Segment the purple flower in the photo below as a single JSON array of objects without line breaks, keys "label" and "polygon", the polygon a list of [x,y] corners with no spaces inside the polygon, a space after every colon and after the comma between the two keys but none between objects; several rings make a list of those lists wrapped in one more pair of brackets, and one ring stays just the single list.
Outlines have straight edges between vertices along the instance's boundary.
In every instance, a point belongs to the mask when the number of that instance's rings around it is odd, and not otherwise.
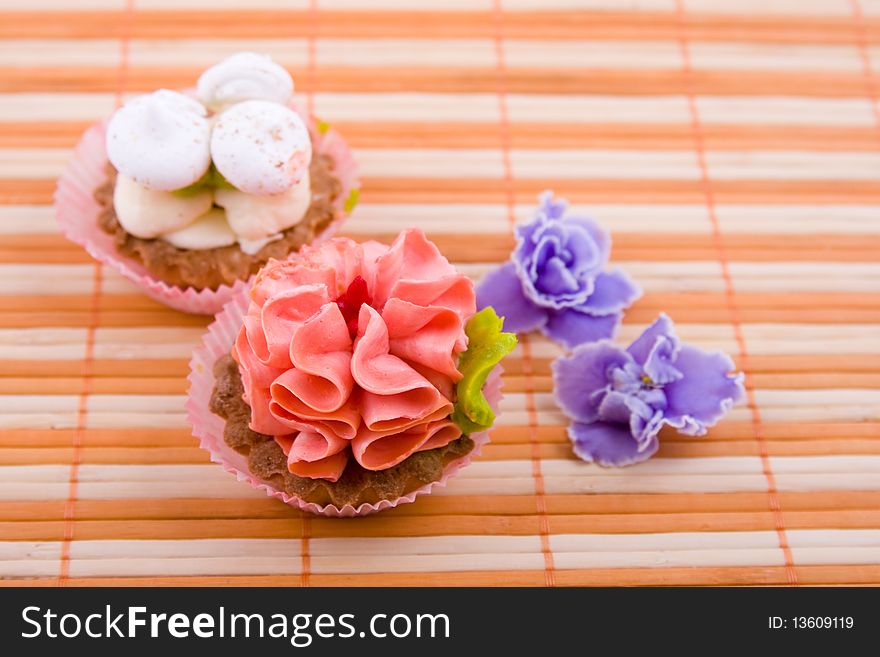
[{"label": "purple flower", "polygon": [[551,338],[571,348],[583,343],[612,337],[626,308],[641,294],[640,288],[620,269],[604,271],[610,253],[610,237],[591,218],[565,215],[567,201],[554,201],[552,191],[542,193],[537,214],[530,222],[517,228],[517,244],[509,261],[487,275],[477,290],[478,308],[493,306],[498,314],[505,317],[505,328],[520,333],[540,329]]},{"label": "purple flower", "polygon": [[625,350],[607,341],[579,346],[571,355],[557,359],[552,365],[556,397],[563,411],[572,421],[568,433],[576,454],[583,460],[605,466],[623,466],[646,460],[658,450],[658,433],[665,424],[686,435],[702,435],[723,416],[744,393],[742,373],[733,374],[734,364],[730,357],[720,352],[710,353],[680,342],[674,332],[674,325],[668,316],[662,314]]}]

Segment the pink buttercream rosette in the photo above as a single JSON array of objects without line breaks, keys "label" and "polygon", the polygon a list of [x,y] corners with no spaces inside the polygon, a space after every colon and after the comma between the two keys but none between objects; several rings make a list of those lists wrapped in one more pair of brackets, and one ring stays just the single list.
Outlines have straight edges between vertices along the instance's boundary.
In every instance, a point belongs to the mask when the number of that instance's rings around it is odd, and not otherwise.
[{"label": "pink buttercream rosette", "polygon": [[[303,249],[296,260],[270,262],[257,276],[249,293],[240,290],[217,317],[191,360],[188,417],[201,444],[228,472],[292,506],[327,516],[357,516],[396,506],[442,485],[477,454],[488,439],[488,430],[469,435],[476,445],[470,453],[445,465],[442,477],[399,498],[357,506],[320,505],[292,496],[251,475],[246,459],[223,441],[225,420],[209,411],[215,361],[231,351],[241,370],[245,401],[251,406],[251,429],[274,437],[288,457],[288,469],[296,475],[336,481],[351,458],[370,471],[394,466],[418,451],[442,447],[462,435],[449,416],[453,409],[454,386],[461,376],[456,367],[458,357],[467,347],[464,325],[476,309],[472,282],[454,269],[420,230],[407,230],[389,247],[372,241],[361,245],[344,238]],[[500,366],[483,387],[490,404],[497,409],[501,396]]]},{"label": "pink buttercream rosette", "polygon": [[[222,285],[215,290],[209,289],[180,288],[155,277],[136,260],[120,254],[117,250],[112,236],[101,230],[97,222],[100,207],[93,197],[94,190],[106,179],[107,156],[105,144],[106,120],[88,128],[74,150],[73,156],[59,179],[54,197],[56,217],[63,233],[70,240],[84,247],[94,258],[110,266],[143,290],[148,296],[174,309],[196,314],[215,314],[229,301],[239,293],[247,289],[247,281],[236,281],[232,286]],[[334,160],[334,173],[342,183],[342,191],[334,204],[335,218],[314,241],[319,242],[333,235],[347,215],[346,202],[352,191],[358,188],[356,165],[347,144],[337,132],[331,129],[323,133],[317,130],[314,118],[309,118],[309,127],[312,134],[314,152],[328,155]]]}]

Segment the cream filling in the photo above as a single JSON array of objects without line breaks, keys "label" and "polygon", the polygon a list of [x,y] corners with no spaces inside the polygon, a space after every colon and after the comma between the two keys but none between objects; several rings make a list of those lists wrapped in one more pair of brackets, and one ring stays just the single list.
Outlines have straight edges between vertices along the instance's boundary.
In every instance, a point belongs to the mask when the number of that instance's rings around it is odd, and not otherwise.
[{"label": "cream filling", "polygon": [[213,192],[207,189],[185,196],[180,196],[166,191],[148,190],[130,178],[119,173],[117,177],[114,192],[114,205],[118,221],[127,232],[137,237],[148,239],[152,239],[185,227],[210,210],[213,204]]},{"label": "cream filling", "polygon": [[252,255],[268,243],[281,238],[281,232],[299,223],[304,217],[311,201],[311,189],[308,173],[295,185],[283,193],[270,196],[256,196],[233,190],[206,188],[188,195],[146,189],[119,173],[114,191],[114,207],[120,224],[129,234],[146,239],[160,238],[179,248],[191,250],[203,250],[228,246],[238,243],[243,252]]},{"label": "cream filling", "polygon": [[181,249],[200,250],[225,247],[235,244],[237,240],[235,233],[230,228],[223,210],[215,207],[199,217],[191,224],[179,230],[164,234],[162,239]]},{"label": "cream filling", "polygon": [[215,189],[214,202],[226,210],[227,219],[232,229],[242,240],[259,240],[280,232],[298,223],[304,216],[311,202],[310,178],[307,170],[300,181],[281,193],[268,196],[247,194],[237,190]]},{"label": "cream filling", "polygon": [[249,255],[253,255],[260,251],[263,247],[272,242],[282,239],[283,237],[282,233],[278,233],[259,240],[251,240],[239,239],[238,242],[240,249],[245,253]]}]

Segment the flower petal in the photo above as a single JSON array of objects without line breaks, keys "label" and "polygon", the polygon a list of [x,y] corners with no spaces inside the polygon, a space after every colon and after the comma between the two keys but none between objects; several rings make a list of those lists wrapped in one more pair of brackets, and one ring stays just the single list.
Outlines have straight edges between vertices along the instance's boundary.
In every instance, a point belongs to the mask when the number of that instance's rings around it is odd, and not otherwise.
[{"label": "flower petal", "polygon": [[577,307],[582,312],[594,315],[605,315],[622,311],[631,305],[642,293],[641,289],[623,270],[616,269],[599,273],[595,280],[593,292],[585,302]]},{"label": "flower petal", "polygon": [[[296,330],[307,320],[318,312],[329,300],[327,287],[323,285],[303,285],[277,294],[268,300],[260,310],[259,320],[253,324],[249,320],[245,323],[249,339],[258,356],[265,364],[275,367],[291,367],[290,354],[292,338]],[[267,350],[266,359],[256,348],[264,342]],[[257,332],[262,332],[262,337]]]},{"label": "flower petal", "polygon": [[[311,375],[306,374],[292,367],[278,377],[269,389],[269,399],[264,401],[272,418],[286,427],[286,431],[279,433],[289,433],[291,429],[303,430],[303,426],[319,424],[339,436],[350,440],[356,433],[361,420],[356,399],[350,398],[340,407],[332,411],[320,411],[302,400],[300,396],[303,390],[308,390],[313,383]],[[257,407],[252,404],[252,422],[257,419]],[[278,431],[268,435],[279,435]]]},{"label": "flower petal", "polygon": [[538,212],[543,214],[552,219],[559,219],[563,217],[568,206],[567,200],[563,198],[555,200],[553,191],[548,189],[543,192],[539,195],[539,203]]},{"label": "flower petal", "polygon": [[365,391],[361,392],[360,410],[364,429],[383,436],[405,431],[419,424],[447,418],[453,409],[453,404],[429,384],[427,388],[417,388],[405,393],[390,395],[380,395]]},{"label": "flower petal", "polygon": [[356,461],[364,468],[370,470],[383,470],[394,466],[401,462],[416,451],[426,440],[426,434],[418,431],[405,431],[390,434],[373,432],[362,426],[358,436],[351,442],[352,453]]},{"label": "flower petal", "polygon": [[518,243],[512,255],[512,259],[521,278],[523,292],[527,298],[542,307],[556,309],[575,307],[586,301],[593,291],[595,277],[601,270],[605,262],[599,248],[586,228],[576,223],[564,227],[562,223],[539,215],[532,224],[518,227]]},{"label": "flower petal", "polygon": [[447,415],[452,411],[452,403],[447,399],[426,379],[404,361],[389,352],[390,343],[387,325],[377,311],[369,306],[363,305],[360,312],[359,333],[351,362],[351,371],[355,381],[361,386],[360,397],[361,414],[367,430],[388,433],[404,430],[419,422]]},{"label": "flower petal", "polygon": [[317,314],[310,318],[296,330],[290,348],[290,357],[295,369],[303,374],[296,394],[302,401],[318,411],[331,412],[338,410],[348,399],[354,386],[350,365],[352,353],[352,341],[338,304],[328,302]]},{"label": "flower petal", "polygon": [[562,220],[562,224],[570,230],[575,227],[579,227],[587,233],[597,249],[596,260],[597,266],[601,266],[608,261],[610,253],[611,241],[609,233],[590,217],[572,215],[568,214]]},{"label": "flower petal", "polygon": [[[256,388],[268,388],[279,375],[284,372],[284,368],[276,368],[265,365],[256,354],[248,338],[246,330],[242,329],[238,334],[232,349],[232,356],[240,366],[242,381],[250,381]],[[257,335],[263,335],[259,331]]]},{"label": "flower petal", "polygon": [[389,334],[389,349],[390,353],[411,363],[418,363],[443,374],[454,381],[458,381],[462,376],[456,366],[456,345],[461,339],[463,328],[461,317],[454,311],[448,308],[435,306],[424,308],[396,298],[391,298],[386,304],[383,315]]},{"label": "flower petal", "polygon": [[387,396],[409,392],[415,389],[434,388],[427,381],[400,358],[389,352],[390,344],[388,327],[383,319],[375,309],[367,305],[361,306],[358,328],[358,336],[355,342],[351,364],[351,372],[355,381],[366,391]]},{"label": "flower petal", "polygon": [[547,322],[547,311],[537,306],[525,297],[516,267],[511,261],[486,275],[477,290],[477,307],[481,309],[491,306],[499,316],[504,318],[504,326],[506,330],[517,333],[524,333],[539,328]]},{"label": "flower petal", "polygon": [[655,343],[643,365],[643,372],[654,386],[664,386],[670,383],[681,379],[684,375],[674,366],[680,347],[677,341],[673,341],[666,336],[657,336]]},{"label": "flower petal", "polygon": [[641,450],[648,448],[652,440],[656,440],[659,433],[666,421],[663,410],[653,410],[647,415],[634,411],[629,420],[629,425],[631,434],[638,442]]},{"label": "flower petal", "polygon": [[643,365],[647,360],[657,341],[657,337],[663,336],[667,338],[677,350],[679,343],[678,339],[675,333],[674,325],[672,321],[665,313],[661,313],[655,321],[649,326],[645,330],[626,350],[632,355],[636,362]]},{"label": "flower petal", "polygon": [[706,431],[706,427],[714,425],[744,394],[742,373],[731,375],[734,369],[734,363],[728,355],[720,352],[706,352],[689,345],[682,345],[674,366],[683,374],[681,379],[668,384],[664,389],[668,403],[665,413],[667,421],[681,432],[692,435],[703,435]]},{"label": "flower petal", "polygon": [[565,296],[578,293],[579,289],[578,282],[567,268],[564,262],[558,257],[554,255],[548,258],[538,281],[540,287],[540,291],[555,297]]},{"label": "flower petal", "polygon": [[424,451],[442,447],[461,437],[461,430],[452,422],[448,420],[442,420],[431,423],[426,429],[427,437],[426,442],[422,444],[418,451]]},{"label": "flower petal", "polygon": [[611,343],[605,341],[579,346],[570,356],[556,359],[552,364],[554,387],[558,403],[565,414],[576,421],[587,423],[598,420],[598,410],[608,386],[611,382],[609,370],[622,367],[633,359],[627,352]]},{"label": "flower petal", "polygon": [[246,382],[246,388],[243,397],[251,408],[251,414],[249,426],[251,430],[264,435],[277,436],[291,433],[291,427],[278,419],[271,411],[269,390],[252,387],[248,387]]},{"label": "flower petal", "polygon": [[288,469],[293,475],[314,479],[324,479],[331,482],[336,482],[342,474],[347,464],[349,457],[349,451],[341,451],[320,460],[311,462],[303,461],[288,462]]},{"label": "flower petal", "polygon": [[367,470],[384,470],[400,463],[415,452],[442,446],[460,437],[461,433],[455,425],[446,419],[442,419],[419,424],[398,433],[372,432],[363,426],[351,445],[352,453],[359,464]]},{"label": "flower petal", "polygon": [[[335,297],[344,292],[349,286],[354,278],[362,275],[364,256],[364,246],[346,238],[334,238],[322,244],[310,246],[306,252],[309,261],[313,256],[318,262],[307,266],[301,266],[297,270],[302,269],[306,270],[317,266],[319,270],[326,268],[333,272],[333,276],[327,285],[330,296]],[[304,276],[306,272],[302,272],[299,276]]]},{"label": "flower petal", "polygon": [[390,293],[391,298],[397,298],[418,306],[438,306],[450,309],[458,313],[463,321],[476,312],[475,294],[472,279],[462,274],[454,274],[427,281],[401,280],[396,282],[392,287]]},{"label": "flower petal", "polygon": [[309,427],[296,435],[290,445],[289,450],[284,450],[288,458],[288,463],[294,463],[299,461],[316,462],[338,453],[348,447],[350,442],[326,430],[319,430],[314,427]]},{"label": "flower petal", "polygon": [[584,461],[593,462],[606,467],[617,467],[629,465],[646,460],[656,452],[659,444],[655,436],[640,450],[639,444],[631,434],[628,425],[602,422],[586,423],[575,422],[570,425],[568,432],[575,454]]},{"label": "flower petal", "polygon": [[[331,291],[335,289],[336,283],[336,274],[333,269],[318,263],[303,267],[301,260],[271,260],[257,273],[250,292],[251,299],[259,308],[269,299],[278,294],[304,285],[309,286],[313,285],[324,286]],[[303,257],[308,253],[314,253],[314,247],[305,247],[299,254]]]},{"label": "flower petal", "polygon": [[[325,449],[326,455],[320,456],[322,449],[319,438],[315,445],[306,447],[305,443],[310,442],[315,437],[300,433],[286,436],[276,436],[275,440],[287,458],[288,471],[297,476],[315,479],[319,478],[334,482],[338,480],[345,468],[349,457],[349,451],[342,448],[335,451]],[[306,459],[301,458],[303,451],[312,453],[316,458]],[[347,440],[344,447],[348,445]]]},{"label": "flower petal", "polygon": [[601,316],[596,316],[583,313],[573,309],[565,309],[550,313],[547,324],[543,327],[543,331],[552,339],[562,343],[565,347],[572,349],[581,344],[611,338],[615,333],[622,315],[618,313]]},{"label": "flower petal", "polygon": [[[641,418],[644,422],[653,416],[654,410],[646,403],[634,395],[626,394],[616,390],[611,390],[604,397],[598,409],[600,421],[624,424],[633,422],[632,418]],[[638,438],[638,434],[633,431],[633,436]]]},{"label": "flower petal", "polygon": [[[395,240],[386,253],[378,257],[375,264],[375,280],[365,277],[370,287],[375,308],[382,310],[396,282],[405,280],[416,281],[431,281],[439,278],[456,274],[456,270],[440,252],[436,245],[428,240],[422,230],[415,228],[411,228],[403,231]],[[372,269],[368,264],[364,269]]]}]

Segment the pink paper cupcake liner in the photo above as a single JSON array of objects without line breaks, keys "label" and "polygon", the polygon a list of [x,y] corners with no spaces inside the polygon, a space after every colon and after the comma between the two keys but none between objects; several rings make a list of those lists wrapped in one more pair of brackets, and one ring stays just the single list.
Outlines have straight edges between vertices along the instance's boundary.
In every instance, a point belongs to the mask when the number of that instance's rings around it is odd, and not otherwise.
[{"label": "pink paper cupcake liner", "polygon": [[[117,250],[112,236],[101,230],[97,222],[100,207],[93,197],[94,190],[104,181],[107,161],[105,142],[106,120],[88,128],[74,150],[73,156],[59,179],[54,198],[56,217],[63,233],[70,240],[81,245],[95,258],[113,268],[144,291],[148,296],[172,308],[194,314],[214,314],[247,286],[247,281],[236,281],[232,286],[222,285],[215,290],[207,289],[182,288],[168,284],[152,275],[136,260],[120,254]],[[317,131],[314,119],[310,117],[309,126],[315,136],[313,146],[314,152],[328,155],[334,160],[334,172],[342,184],[342,192],[334,204],[335,218],[312,243],[317,243],[332,236],[348,214],[346,203],[353,191],[358,189],[357,168],[347,144],[338,133],[331,129],[323,133]]]},{"label": "pink paper cupcake liner", "polygon": [[[193,435],[199,438],[201,448],[209,452],[212,461],[217,463],[238,479],[290,505],[309,512],[330,517],[349,517],[365,515],[414,501],[417,496],[430,493],[434,488],[446,485],[447,480],[472,461],[489,440],[489,430],[469,435],[476,445],[468,454],[447,464],[440,479],[425,485],[395,500],[382,500],[376,504],[346,505],[340,508],[332,504],[322,506],[288,494],[253,476],[248,469],[247,457],[237,452],[225,443],[223,436],[226,420],[212,413],[208,406],[215,382],[213,366],[219,358],[229,353],[242,324],[248,305],[247,288],[238,292],[217,316],[193,354],[188,378],[190,385],[186,407],[188,420],[193,429]],[[501,366],[491,374],[484,387],[484,392],[492,408],[497,412],[501,401]]]}]

